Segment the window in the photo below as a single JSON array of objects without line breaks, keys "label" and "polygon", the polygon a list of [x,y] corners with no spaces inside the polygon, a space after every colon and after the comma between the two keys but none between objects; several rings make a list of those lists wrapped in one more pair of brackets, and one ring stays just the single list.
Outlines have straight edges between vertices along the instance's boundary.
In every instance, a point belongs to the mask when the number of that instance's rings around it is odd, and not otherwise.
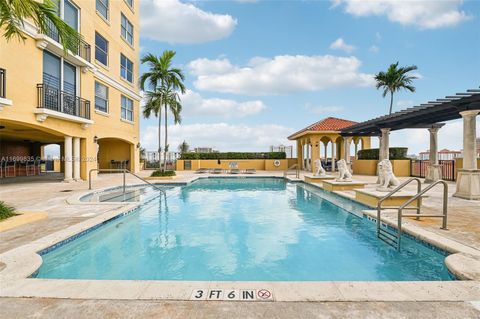
[{"label": "window", "polygon": [[133,0],[125,0],[125,1],[131,9],[132,7],[133,9]]},{"label": "window", "polygon": [[133,26],[130,22],[124,15],[122,12],[121,17],[121,35],[129,44],[133,45]]},{"label": "window", "polygon": [[108,113],[108,87],[98,82],[95,82],[95,109],[100,111],[103,112]]},{"label": "window", "polygon": [[97,12],[101,14],[104,18],[108,20],[109,18],[109,0],[96,0],[96,8]]},{"label": "window", "polygon": [[98,33],[96,31],[95,36],[95,59],[104,65],[108,65],[108,41],[104,38]]},{"label": "window", "polygon": [[79,16],[77,7],[67,0],[65,0],[64,3],[63,16],[64,14],[63,20],[70,26],[74,29],[78,31],[78,22]]},{"label": "window", "polygon": [[121,55],[121,77],[127,80],[128,81],[133,83],[133,64],[131,60],[130,60],[122,54]]},{"label": "window", "polygon": [[121,98],[121,118],[133,122],[133,100],[130,99],[122,95]]}]

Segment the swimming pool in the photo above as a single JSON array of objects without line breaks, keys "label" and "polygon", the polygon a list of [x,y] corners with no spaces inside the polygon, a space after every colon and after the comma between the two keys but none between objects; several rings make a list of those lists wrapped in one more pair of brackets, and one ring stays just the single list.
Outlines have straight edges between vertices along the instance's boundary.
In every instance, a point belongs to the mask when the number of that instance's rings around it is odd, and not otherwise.
[{"label": "swimming pool", "polygon": [[444,255],[408,238],[402,239],[402,251],[398,252],[377,238],[374,223],[357,215],[363,207],[350,201],[303,183],[291,183],[279,178],[204,178],[187,185],[168,188],[164,194],[149,188],[142,191],[142,204],[135,212],[112,221],[88,233],[42,255],[43,263],[35,277],[43,278],[84,279],[243,281],[332,281],[451,280],[444,263]]}]

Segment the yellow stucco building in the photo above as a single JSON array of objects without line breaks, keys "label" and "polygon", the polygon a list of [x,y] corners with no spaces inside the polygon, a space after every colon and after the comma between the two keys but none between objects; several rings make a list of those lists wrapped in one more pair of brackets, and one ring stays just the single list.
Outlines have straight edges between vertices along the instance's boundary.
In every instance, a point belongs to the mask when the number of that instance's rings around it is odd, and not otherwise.
[{"label": "yellow stucco building", "polygon": [[331,170],[335,170],[335,162],[341,159],[345,159],[349,163],[351,154],[357,154],[358,150],[371,148],[371,140],[369,136],[355,137],[344,137],[340,135],[340,130],[358,123],[353,121],[332,117],[328,117],[312,124],[297,132],[289,136],[288,139],[296,141],[297,149],[297,164],[300,169],[311,171],[315,169],[313,164],[317,159],[321,159],[324,166]]},{"label": "yellow stucco building", "polygon": [[4,37],[0,38],[0,149],[4,167],[6,161],[17,161],[16,174],[22,173],[23,162],[43,157],[43,148],[51,143],[60,145],[61,166],[66,180],[77,179],[87,179],[89,170],[93,168],[106,168],[117,167],[123,163],[132,171],[139,171],[139,105],[141,97],[138,90],[139,67],[139,0],[60,0],[58,13],[62,19],[82,34],[84,41],[65,56],[62,46],[57,42],[58,36],[53,29],[45,35],[38,33],[34,25],[26,21],[24,28],[26,38],[24,42],[15,39],[7,42]]}]

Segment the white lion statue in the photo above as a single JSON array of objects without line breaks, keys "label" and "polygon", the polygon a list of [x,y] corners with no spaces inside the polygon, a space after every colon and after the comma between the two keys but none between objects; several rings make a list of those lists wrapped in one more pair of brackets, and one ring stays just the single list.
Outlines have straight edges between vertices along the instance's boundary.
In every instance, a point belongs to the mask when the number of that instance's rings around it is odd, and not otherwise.
[{"label": "white lion statue", "polygon": [[339,173],[338,177],[335,181],[348,182],[352,181],[352,175],[345,160],[343,159],[342,159],[337,162],[337,165]]},{"label": "white lion statue", "polygon": [[314,163],[316,168],[316,170],[314,174],[314,176],[326,176],[326,172],[324,168],[323,169],[321,161],[320,159],[316,159]]},{"label": "white lion statue", "polygon": [[393,172],[393,168],[391,162],[387,159],[383,159],[385,160],[380,161],[378,165],[379,183],[379,187],[377,187],[377,190],[387,192],[391,190],[391,187],[395,187],[399,185],[400,184],[398,180],[395,176]]}]

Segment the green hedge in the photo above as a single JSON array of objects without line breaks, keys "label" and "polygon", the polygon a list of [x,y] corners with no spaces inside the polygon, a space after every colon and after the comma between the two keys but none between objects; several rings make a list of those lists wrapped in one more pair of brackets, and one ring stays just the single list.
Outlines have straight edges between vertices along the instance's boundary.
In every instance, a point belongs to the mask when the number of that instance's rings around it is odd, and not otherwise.
[{"label": "green hedge", "polygon": [[[358,159],[361,160],[378,160],[379,158],[379,149],[364,149],[366,150],[362,150],[358,151]],[[389,148],[389,159],[394,160],[404,159],[408,159],[407,154],[408,148],[396,147],[394,148]]]},{"label": "green hedge", "polygon": [[175,171],[171,170],[163,171],[159,170],[155,170],[157,171],[152,172],[151,177],[161,177],[174,176],[176,175]]},{"label": "green hedge", "polygon": [[185,160],[193,160],[197,159],[206,160],[230,160],[253,159],[286,159],[286,152],[268,152],[264,153],[244,152],[227,152],[219,153],[221,152],[209,153],[194,153],[190,152],[188,153],[182,153],[180,159]]}]

